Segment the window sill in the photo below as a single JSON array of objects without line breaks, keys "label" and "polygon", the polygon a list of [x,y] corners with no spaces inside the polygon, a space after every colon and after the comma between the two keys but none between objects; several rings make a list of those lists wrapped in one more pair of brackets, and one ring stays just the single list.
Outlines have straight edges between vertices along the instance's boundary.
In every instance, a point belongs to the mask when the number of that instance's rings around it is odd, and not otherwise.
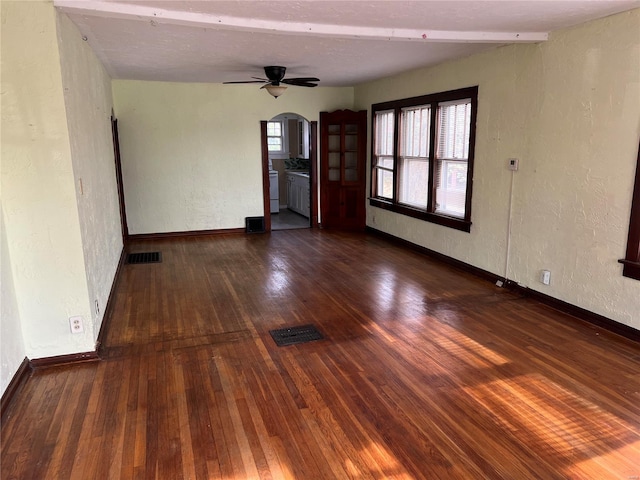
[{"label": "window sill", "polygon": [[621,259],[617,261],[624,265],[623,270],[623,276],[635,279],[640,281],[640,262],[633,261],[624,259]]},{"label": "window sill", "polygon": [[462,231],[469,233],[472,223],[461,219],[440,214],[432,213],[416,209],[403,205],[395,204],[391,202],[376,198],[370,198],[369,201],[371,206],[373,206],[411,217]]}]

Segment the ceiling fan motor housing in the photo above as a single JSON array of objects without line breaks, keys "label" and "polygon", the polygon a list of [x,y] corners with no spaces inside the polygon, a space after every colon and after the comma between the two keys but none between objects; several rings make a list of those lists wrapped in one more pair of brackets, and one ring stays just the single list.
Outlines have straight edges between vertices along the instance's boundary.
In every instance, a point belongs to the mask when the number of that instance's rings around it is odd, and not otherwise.
[{"label": "ceiling fan motor housing", "polygon": [[284,78],[286,71],[286,67],[280,66],[265,66],[264,68],[265,74],[270,81],[276,85]]}]

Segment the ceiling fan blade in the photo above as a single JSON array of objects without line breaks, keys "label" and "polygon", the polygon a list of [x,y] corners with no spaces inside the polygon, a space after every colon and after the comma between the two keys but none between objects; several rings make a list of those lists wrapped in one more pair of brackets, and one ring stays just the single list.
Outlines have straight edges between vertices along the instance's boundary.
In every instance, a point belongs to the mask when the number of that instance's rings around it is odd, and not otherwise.
[{"label": "ceiling fan blade", "polygon": [[294,78],[288,78],[283,81],[289,81],[308,82],[317,82],[321,81],[317,78],[315,77],[298,77]]},{"label": "ceiling fan blade", "polygon": [[269,82],[271,80],[263,78],[251,76],[251,78],[252,78],[256,80],[260,80],[265,82]]},{"label": "ceiling fan blade", "polygon": [[223,82],[223,84],[241,84],[260,83],[264,83],[269,81],[256,80],[252,80],[254,81],[237,81]]},{"label": "ceiling fan blade", "polygon": [[285,79],[280,82],[282,83],[296,86],[309,87],[314,87],[318,86],[317,84],[304,81],[300,81],[299,79]]}]

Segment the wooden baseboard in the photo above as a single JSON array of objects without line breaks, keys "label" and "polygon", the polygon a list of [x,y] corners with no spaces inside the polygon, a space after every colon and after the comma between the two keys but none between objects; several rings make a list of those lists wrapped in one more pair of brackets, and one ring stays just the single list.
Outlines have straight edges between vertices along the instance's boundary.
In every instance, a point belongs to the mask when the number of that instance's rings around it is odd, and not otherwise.
[{"label": "wooden baseboard", "polygon": [[122,251],[120,257],[116,271],[105,308],[103,318],[98,336],[96,340],[95,351],[99,353],[103,344],[107,334],[114,303],[113,298],[116,287],[117,286],[126,257],[126,246],[123,245]]},{"label": "wooden baseboard", "polygon": [[[639,330],[577,306],[531,289],[520,286],[515,282],[507,279],[504,286],[508,288],[557,310],[575,317],[579,320],[586,322],[636,342],[640,342],[640,330]],[[506,281],[503,277],[442,254],[387,233],[368,226],[367,231],[390,241],[391,242],[424,254],[494,283],[499,280]]]},{"label": "wooden baseboard", "polygon": [[122,266],[126,257],[126,248],[123,246],[115,276],[112,285],[108,299],[101,327],[96,343],[95,352],[89,352],[42,358],[29,360],[26,356],[2,396],[0,403],[0,417],[4,416],[5,411],[17,392],[23,385],[29,377],[32,371],[37,368],[44,368],[73,363],[98,361],[100,358],[98,354],[100,348],[106,335],[113,304],[112,298],[119,278]]},{"label": "wooden baseboard", "polygon": [[205,230],[157,233],[145,234],[134,234],[127,237],[127,241],[138,240],[157,240],[161,239],[185,237],[198,236],[224,235],[237,234],[245,234],[245,228],[235,228],[231,229]]},{"label": "wooden baseboard", "polygon": [[441,261],[449,265],[470,273],[494,283],[503,278],[498,275],[453,258],[430,249],[413,243],[409,241],[371,227],[367,226],[366,231],[375,235],[383,238],[393,243],[418,252]]},{"label": "wooden baseboard", "polygon": [[5,413],[17,393],[24,385],[32,372],[32,368],[30,364],[29,359],[25,357],[3,394],[0,400],[0,418],[4,418]]},{"label": "wooden baseboard", "polygon": [[522,295],[526,296],[550,307],[568,314],[581,320],[636,342],[640,342],[640,331],[634,328],[585,309],[534,290],[518,285],[515,281],[507,280],[505,287],[515,291]]},{"label": "wooden baseboard", "polygon": [[96,351],[85,352],[56,356],[39,358],[30,360],[30,364],[33,369],[47,368],[70,364],[99,361],[100,357]]}]

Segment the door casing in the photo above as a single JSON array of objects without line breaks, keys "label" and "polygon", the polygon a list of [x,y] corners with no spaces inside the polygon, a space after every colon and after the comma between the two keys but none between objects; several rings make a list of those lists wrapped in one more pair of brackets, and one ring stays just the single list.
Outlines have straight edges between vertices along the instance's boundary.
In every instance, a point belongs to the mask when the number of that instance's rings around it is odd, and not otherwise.
[{"label": "door casing", "polygon": [[[318,168],[317,161],[318,157],[317,150],[317,133],[318,121],[310,121],[309,125],[310,143],[309,147],[310,163],[310,224],[311,228],[318,228],[319,224],[318,195]],[[269,196],[269,156],[267,140],[267,121],[260,121],[261,141],[262,170],[263,190],[263,205],[265,224],[265,231],[271,231],[270,194]]]}]

